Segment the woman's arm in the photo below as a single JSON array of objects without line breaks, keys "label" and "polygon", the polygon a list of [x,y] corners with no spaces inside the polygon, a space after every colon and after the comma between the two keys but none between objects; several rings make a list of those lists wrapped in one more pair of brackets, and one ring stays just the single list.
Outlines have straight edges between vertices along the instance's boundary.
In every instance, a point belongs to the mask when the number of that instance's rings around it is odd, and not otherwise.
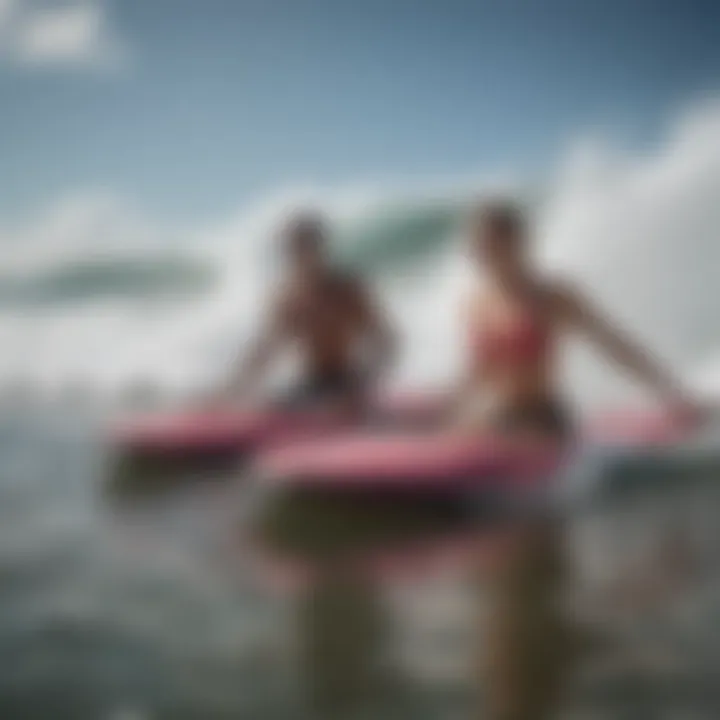
[{"label": "woman's arm", "polygon": [[689,411],[694,405],[686,393],[679,380],[657,362],[650,353],[619,329],[585,297],[576,290],[564,286],[555,293],[563,317],[571,326],[593,342],[606,356],[625,369],[657,395],[661,400],[677,410]]}]

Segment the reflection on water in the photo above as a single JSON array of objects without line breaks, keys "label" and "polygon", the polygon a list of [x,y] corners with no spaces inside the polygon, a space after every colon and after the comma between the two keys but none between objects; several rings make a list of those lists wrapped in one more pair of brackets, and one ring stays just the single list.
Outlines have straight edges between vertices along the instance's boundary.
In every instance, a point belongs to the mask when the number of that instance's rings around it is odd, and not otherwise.
[{"label": "reflection on water", "polygon": [[[0,577],[4,591],[0,597],[0,716],[4,718],[300,718],[314,708],[319,716],[342,717],[344,709],[360,709],[371,718],[479,718],[477,655],[484,649],[479,620],[489,599],[454,553],[428,566],[418,553],[376,564],[366,562],[357,537],[376,539],[390,528],[393,542],[430,529],[425,515],[394,510],[349,518],[332,509],[326,526],[321,515],[303,515],[292,532],[311,526],[313,542],[334,550],[314,558],[312,579],[277,589],[260,567],[247,547],[251,498],[247,474],[226,470],[211,477],[201,472],[146,492],[142,483],[122,493],[107,481],[103,449],[90,423],[15,415],[0,422]],[[720,709],[717,676],[720,658],[717,503],[720,491],[690,474],[681,483],[665,483],[652,501],[641,487],[576,523],[571,534],[575,573],[567,615],[573,622],[573,671],[569,676],[568,717],[681,717],[716,718]]]}]

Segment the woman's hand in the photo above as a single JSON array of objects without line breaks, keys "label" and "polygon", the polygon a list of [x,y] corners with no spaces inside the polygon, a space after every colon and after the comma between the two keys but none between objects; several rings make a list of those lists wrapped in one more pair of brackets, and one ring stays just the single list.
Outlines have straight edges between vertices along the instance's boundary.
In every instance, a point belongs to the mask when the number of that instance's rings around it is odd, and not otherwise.
[{"label": "woman's hand", "polygon": [[688,396],[680,394],[676,394],[668,398],[668,407],[673,417],[683,428],[692,429],[698,428],[710,420],[713,409]]},{"label": "woman's hand", "polygon": [[679,382],[656,361],[650,353],[629,338],[601,313],[585,298],[576,292],[564,288],[558,294],[559,305],[564,317],[602,350],[604,354],[633,375],[654,393],[670,411],[675,419],[685,427],[699,425],[707,419],[709,411],[684,392]]}]

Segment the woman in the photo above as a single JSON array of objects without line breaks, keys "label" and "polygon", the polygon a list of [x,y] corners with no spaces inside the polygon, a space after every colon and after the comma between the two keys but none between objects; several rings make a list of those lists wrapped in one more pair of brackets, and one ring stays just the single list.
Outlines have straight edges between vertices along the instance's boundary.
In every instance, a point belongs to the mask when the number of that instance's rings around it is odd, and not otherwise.
[{"label": "woman", "polygon": [[[481,208],[474,219],[472,230],[472,256],[487,280],[471,299],[466,320],[470,346],[469,372],[462,389],[456,424],[464,431],[490,431],[557,442],[568,440],[573,430],[569,414],[559,395],[556,352],[559,341],[569,333],[581,334],[596,344],[606,355],[646,384],[671,410],[685,420],[693,418],[696,410],[677,382],[643,351],[616,330],[574,287],[544,278],[532,263],[522,214],[510,204],[496,203]],[[489,652],[486,697],[492,720],[539,720],[550,715],[557,703],[563,671],[561,639],[565,634],[558,610],[563,576],[559,526],[538,518],[520,522],[511,532],[511,541],[492,584],[490,638],[484,645]]]},{"label": "woman", "polygon": [[556,436],[569,430],[567,413],[558,396],[557,367],[555,353],[559,339],[570,333],[580,334],[595,344],[612,360],[632,373],[682,418],[691,419],[695,414],[694,406],[677,382],[644,352],[616,330],[579,291],[566,283],[548,280],[540,274],[531,261],[523,218],[519,211],[509,204],[493,204],[481,208],[474,220],[472,242],[473,256],[486,281],[482,290],[476,291],[468,307],[467,324],[471,342],[470,373],[462,390],[461,425],[474,427],[478,424]]}]

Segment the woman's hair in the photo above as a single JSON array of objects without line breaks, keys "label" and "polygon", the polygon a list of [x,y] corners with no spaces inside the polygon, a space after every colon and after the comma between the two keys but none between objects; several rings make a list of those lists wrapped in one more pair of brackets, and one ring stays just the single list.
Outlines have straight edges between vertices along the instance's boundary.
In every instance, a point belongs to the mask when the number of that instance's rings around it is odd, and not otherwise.
[{"label": "woman's hair", "polygon": [[321,248],[325,245],[328,233],[327,223],[324,217],[318,212],[303,210],[294,214],[287,220],[283,230],[284,245],[288,249],[307,247]]},{"label": "woman's hair", "polygon": [[526,219],[523,211],[519,205],[509,200],[494,200],[481,203],[475,213],[475,225],[489,228],[505,237],[516,239],[523,239],[526,233]]}]

